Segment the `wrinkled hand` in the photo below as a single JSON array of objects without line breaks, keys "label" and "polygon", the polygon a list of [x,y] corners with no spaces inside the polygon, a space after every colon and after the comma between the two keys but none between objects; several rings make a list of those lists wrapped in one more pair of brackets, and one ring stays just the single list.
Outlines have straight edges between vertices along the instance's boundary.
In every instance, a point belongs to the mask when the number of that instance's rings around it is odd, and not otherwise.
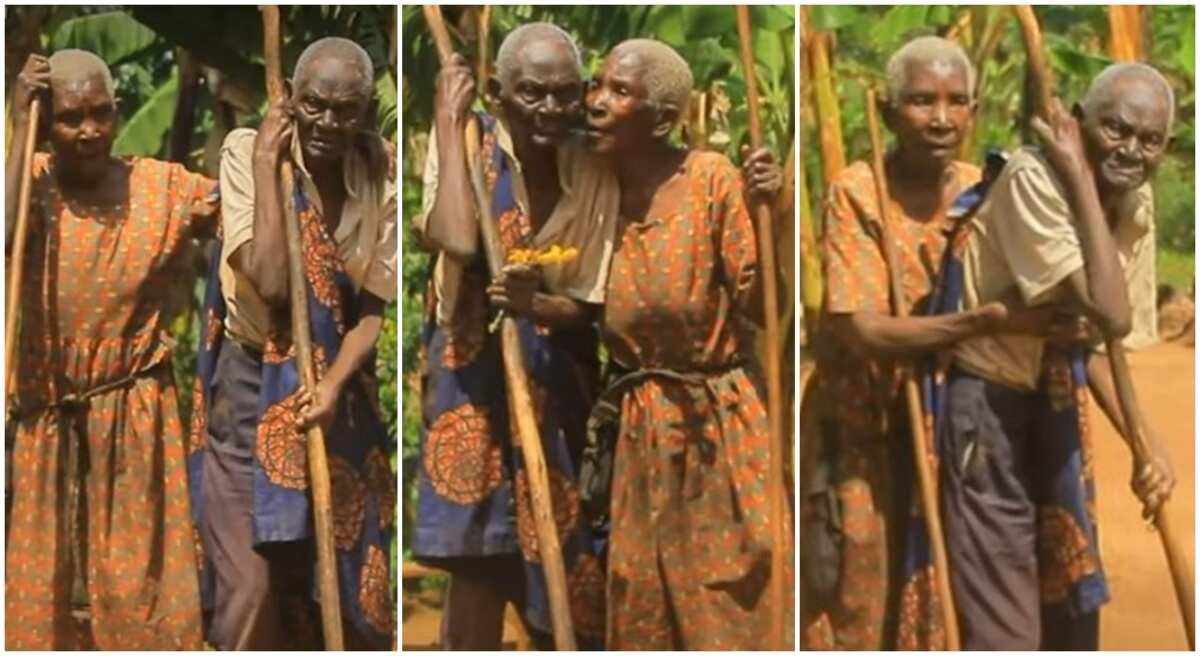
[{"label": "wrinkled hand", "polygon": [[1135,458],[1131,480],[1131,488],[1143,505],[1142,515],[1144,519],[1152,519],[1162,505],[1170,496],[1176,482],[1174,471],[1169,458],[1160,441],[1156,439],[1151,444],[1151,453],[1148,460],[1140,461]]},{"label": "wrinkled hand", "polygon": [[277,159],[286,157],[290,151],[292,137],[294,130],[294,118],[287,99],[282,99],[272,103],[258,130],[255,142],[255,157],[267,157]]},{"label": "wrinkled hand", "polygon": [[319,425],[324,432],[328,434],[336,417],[337,404],[341,390],[326,377],[316,384],[315,395],[306,388],[300,390],[297,401],[300,412],[297,418],[296,429],[303,432],[313,425]]},{"label": "wrinkled hand", "polygon": [[48,92],[50,88],[50,67],[48,58],[38,54],[31,54],[17,78],[13,96],[12,106],[14,114],[14,121],[27,118],[29,107],[33,99]]},{"label": "wrinkled hand", "polygon": [[436,88],[434,110],[435,116],[444,125],[458,126],[463,124],[475,96],[475,82],[467,61],[462,55],[455,53],[450,60],[438,73],[435,84]]},{"label": "wrinkled hand", "polygon": [[487,290],[490,304],[526,316],[532,315],[534,295],[540,290],[542,279],[540,267],[526,264],[510,264],[503,267],[499,276],[493,279]]},{"label": "wrinkled hand", "polygon": [[1092,176],[1078,120],[1065,109],[1059,99],[1055,98],[1048,110],[1048,121],[1036,116],[1031,121],[1032,128],[1041,136],[1044,143],[1044,153],[1057,174],[1064,179],[1077,179],[1081,176]]},{"label": "wrinkled hand", "polygon": [[745,193],[750,203],[773,203],[782,187],[783,178],[782,169],[776,162],[771,152],[765,148],[761,148],[751,153],[748,146],[742,146],[742,173],[745,184]]}]

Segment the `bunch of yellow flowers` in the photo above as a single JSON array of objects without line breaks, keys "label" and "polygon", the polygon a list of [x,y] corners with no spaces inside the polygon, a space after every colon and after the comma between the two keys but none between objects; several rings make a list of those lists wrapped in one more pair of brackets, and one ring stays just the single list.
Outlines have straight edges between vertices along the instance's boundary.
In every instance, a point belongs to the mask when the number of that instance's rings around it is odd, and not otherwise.
[{"label": "bunch of yellow flowers", "polygon": [[556,244],[542,250],[536,249],[513,249],[508,252],[507,259],[508,264],[529,264],[544,265],[563,264],[574,260],[578,255],[578,249],[574,247],[563,248]]}]

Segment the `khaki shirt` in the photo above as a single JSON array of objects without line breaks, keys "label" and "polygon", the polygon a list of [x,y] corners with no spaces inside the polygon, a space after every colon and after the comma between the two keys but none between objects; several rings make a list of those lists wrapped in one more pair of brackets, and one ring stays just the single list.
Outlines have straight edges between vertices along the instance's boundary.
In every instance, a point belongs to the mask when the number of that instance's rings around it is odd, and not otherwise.
[{"label": "khaki shirt", "polygon": [[[1013,155],[970,224],[970,234],[964,256],[964,310],[999,300],[1016,288],[1025,304],[1035,306],[1064,300],[1064,290],[1059,283],[1084,266],[1083,254],[1063,187],[1040,152],[1024,148]],[[1119,218],[1114,235],[1129,291],[1133,328],[1125,343],[1130,349],[1144,346],[1157,340],[1154,270],[1154,207],[1149,183],[1132,193],[1118,210]],[[1041,369],[1044,339],[1019,335],[996,335],[963,340],[954,349],[955,362],[962,368],[987,379],[1020,389],[1035,390]]]},{"label": "khaki shirt", "polygon": [[[338,246],[338,254],[356,291],[367,291],[389,303],[397,296],[396,186],[394,180],[385,179],[381,185],[372,176],[364,156],[353,149],[346,157],[344,179],[347,195],[334,239]],[[232,269],[228,259],[238,248],[253,238],[255,193],[252,162],[256,130],[242,128],[229,132],[222,147],[220,165],[220,190],[224,238],[219,271],[224,299],[227,306],[226,329],[232,337],[252,346],[263,346],[269,327],[269,315],[265,304],[245,275]],[[306,195],[320,213],[321,203],[314,181],[305,166],[298,138],[293,140],[292,153],[297,178],[302,181]]]},{"label": "khaki shirt", "polygon": [[[557,164],[562,195],[549,218],[533,238],[531,248],[543,249],[555,244],[579,249],[579,255],[569,263],[541,266],[545,288],[551,293],[594,304],[603,304],[614,243],[619,200],[619,187],[614,173],[609,165],[590,153],[582,145],[570,144],[557,148]],[[434,271],[434,286],[437,299],[437,321],[443,325],[448,324],[457,301],[463,272],[463,264],[439,253]],[[423,233],[437,194],[439,173],[436,132],[431,129],[424,173],[422,210],[414,219],[416,229]],[[520,163],[516,157],[511,137],[503,121],[497,121],[496,142],[510,161],[517,206],[527,214],[530,210],[529,199]]]}]

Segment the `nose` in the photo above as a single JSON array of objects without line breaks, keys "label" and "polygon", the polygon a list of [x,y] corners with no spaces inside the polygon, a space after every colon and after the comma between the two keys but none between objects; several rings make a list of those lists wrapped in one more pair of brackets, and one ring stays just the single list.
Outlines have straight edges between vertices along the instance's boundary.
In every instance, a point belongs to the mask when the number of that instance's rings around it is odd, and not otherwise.
[{"label": "nose", "polygon": [[317,126],[328,129],[334,127],[337,122],[336,117],[332,109],[327,109],[320,113],[317,120]]},{"label": "nose", "polygon": [[936,127],[949,127],[949,107],[947,103],[943,102],[939,102],[934,105],[933,120],[933,125]]},{"label": "nose", "polygon": [[554,94],[547,94],[544,100],[539,107],[540,112],[544,114],[556,114],[562,112],[562,106]]},{"label": "nose", "polygon": [[1139,162],[1144,158],[1145,144],[1136,136],[1132,136],[1119,142],[1117,146],[1117,155],[1124,159]]}]

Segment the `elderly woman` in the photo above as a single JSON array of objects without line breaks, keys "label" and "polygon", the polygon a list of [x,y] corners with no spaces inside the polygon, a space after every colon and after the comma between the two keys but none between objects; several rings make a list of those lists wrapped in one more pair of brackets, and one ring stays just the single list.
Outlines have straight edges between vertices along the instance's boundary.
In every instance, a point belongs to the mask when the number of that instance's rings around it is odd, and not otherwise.
[{"label": "elderly woman", "polygon": [[[194,236],[214,233],[219,213],[214,181],[186,171],[182,165],[145,158],[117,158],[110,155],[118,118],[111,73],[99,56],[79,50],[63,50],[47,58],[32,54],[18,78],[12,102],[14,134],[26,135],[31,99],[43,95],[52,154],[35,153],[28,242],[22,267],[20,355],[12,448],[12,514],[7,539],[5,582],[5,648],[13,651],[85,648],[144,650],[201,649],[201,617],[184,456],[185,444],[170,364],[168,283],[186,271],[188,241]],[[6,235],[12,236],[23,149],[14,144],[7,163]],[[73,604],[90,602],[91,634],[79,631],[72,616]]]},{"label": "elderly woman", "polygon": [[[607,648],[618,650],[680,649],[743,650],[764,648],[769,612],[764,596],[769,575],[771,542],[767,500],[769,428],[759,381],[751,363],[752,339],[742,314],[761,311],[759,261],[743,181],[736,167],[723,155],[678,147],[668,139],[686,109],[693,78],[686,62],[666,44],[637,38],[618,45],[608,56],[587,94],[588,138],[594,150],[614,161],[621,189],[618,226],[603,318],[603,335],[618,376],[605,395],[620,407],[611,501],[612,537],[609,559]],[[764,150],[749,158],[750,191],[768,196],[780,185],[780,172]]]}]

